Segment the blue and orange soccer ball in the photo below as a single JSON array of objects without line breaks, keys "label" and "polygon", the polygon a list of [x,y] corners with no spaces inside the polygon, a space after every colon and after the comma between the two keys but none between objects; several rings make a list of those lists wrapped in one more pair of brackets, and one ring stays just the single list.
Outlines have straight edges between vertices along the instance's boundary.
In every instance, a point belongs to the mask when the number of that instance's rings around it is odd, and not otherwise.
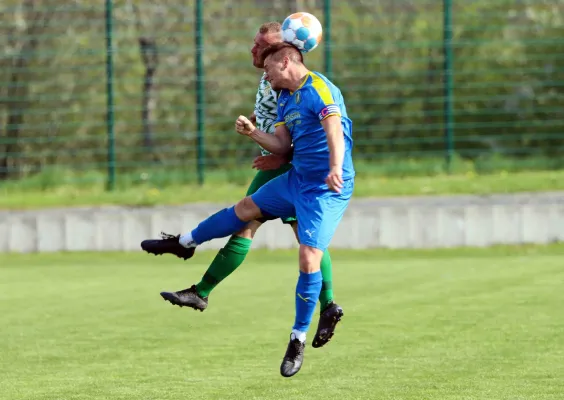
[{"label": "blue and orange soccer ball", "polygon": [[298,12],[287,17],[284,21],[282,25],[283,40],[296,46],[301,52],[306,53],[311,51],[317,47],[321,41],[322,37],[322,26],[318,19],[314,15],[304,12]]}]

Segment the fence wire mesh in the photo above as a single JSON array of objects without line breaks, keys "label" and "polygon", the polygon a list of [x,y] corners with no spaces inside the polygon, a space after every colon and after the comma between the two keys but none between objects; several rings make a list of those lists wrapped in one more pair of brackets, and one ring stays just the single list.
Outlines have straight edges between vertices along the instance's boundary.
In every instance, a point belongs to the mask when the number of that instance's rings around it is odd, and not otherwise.
[{"label": "fence wire mesh", "polygon": [[[354,126],[355,157],[361,171],[389,174],[443,173],[448,154],[453,154],[452,167],[470,161],[479,172],[506,169],[557,169],[564,165],[564,0],[477,0],[472,2],[385,0],[320,1],[316,0],[202,2],[203,30],[196,31],[196,1],[114,0],[111,5],[112,30],[108,31],[104,2],[80,0],[62,2],[54,0],[4,0],[0,5],[0,181],[19,181],[48,186],[64,180],[78,183],[107,180],[108,166],[115,166],[118,186],[153,181],[160,184],[188,182],[196,179],[199,165],[204,165],[204,178],[217,174],[235,180],[240,169],[248,170],[257,147],[235,133],[232,126],[237,115],[251,113],[260,72],[252,67],[249,51],[258,26],[265,21],[281,20],[294,11],[309,11],[325,23],[331,20],[331,37],[305,58],[309,68],[330,74],[343,91]],[[113,41],[113,122],[108,120],[107,34]],[[452,7],[452,58],[445,49],[445,6]],[[196,72],[196,35],[203,34],[203,75]],[[108,130],[115,136],[115,160],[108,154]],[[198,80],[203,78],[203,104],[197,105]],[[197,125],[197,107],[203,107],[204,126]],[[452,142],[444,128],[451,117]],[[444,100],[451,96],[453,100],[450,114]],[[198,153],[198,136],[203,140],[203,153]],[[447,74],[452,73],[452,88],[448,88]]]}]

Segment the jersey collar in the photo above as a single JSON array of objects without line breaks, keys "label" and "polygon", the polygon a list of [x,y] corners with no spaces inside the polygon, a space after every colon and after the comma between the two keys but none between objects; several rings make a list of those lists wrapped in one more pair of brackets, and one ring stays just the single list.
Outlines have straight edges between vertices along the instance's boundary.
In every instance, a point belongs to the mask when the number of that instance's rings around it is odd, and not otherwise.
[{"label": "jersey collar", "polygon": [[[296,90],[297,91],[303,87],[310,77],[311,75],[311,71],[308,71],[303,80]],[[296,92],[289,91],[290,95],[292,95]]]}]

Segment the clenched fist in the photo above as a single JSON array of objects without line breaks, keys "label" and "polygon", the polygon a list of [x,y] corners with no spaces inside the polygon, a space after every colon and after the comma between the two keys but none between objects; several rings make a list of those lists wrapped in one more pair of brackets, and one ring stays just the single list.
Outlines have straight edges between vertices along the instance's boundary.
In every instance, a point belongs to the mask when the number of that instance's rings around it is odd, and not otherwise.
[{"label": "clenched fist", "polygon": [[235,124],[236,130],[239,134],[247,136],[250,136],[251,134],[256,128],[254,125],[247,117],[240,115],[237,119]]},{"label": "clenched fist", "polygon": [[332,167],[328,175],[325,180],[326,184],[328,185],[329,189],[335,192],[340,193],[344,182],[342,176],[342,168],[338,167]]}]

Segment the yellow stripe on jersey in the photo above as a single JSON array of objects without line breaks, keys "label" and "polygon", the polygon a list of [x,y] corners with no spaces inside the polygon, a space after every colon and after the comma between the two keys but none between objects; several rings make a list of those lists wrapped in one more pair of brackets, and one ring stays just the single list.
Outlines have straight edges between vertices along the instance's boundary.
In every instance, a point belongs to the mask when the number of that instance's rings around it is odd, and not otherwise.
[{"label": "yellow stripe on jersey", "polygon": [[311,78],[312,76],[312,81],[311,83],[313,87],[319,95],[326,106],[335,103],[330,90],[326,83],[318,76],[316,74],[310,73]]},{"label": "yellow stripe on jersey", "polygon": [[[296,90],[296,91],[302,88],[308,80],[310,76],[315,76],[310,72],[308,72],[305,77]],[[290,91],[289,90],[290,95],[293,95],[294,92]]]},{"label": "yellow stripe on jersey", "polygon": [[283,121],[278,121],[280,122],[276,122],[274,125],[274,127],[276,127],[280,126],[285,125],[285,122]]}]

